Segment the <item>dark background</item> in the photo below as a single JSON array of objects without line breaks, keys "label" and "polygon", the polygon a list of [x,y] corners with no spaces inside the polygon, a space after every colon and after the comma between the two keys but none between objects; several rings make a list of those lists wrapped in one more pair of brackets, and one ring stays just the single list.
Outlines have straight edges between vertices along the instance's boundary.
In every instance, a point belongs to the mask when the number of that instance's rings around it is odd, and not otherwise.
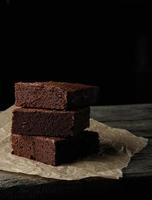
[{"label": "dark background", "polygon": [[151,89],[152,81],[152,52],[151,48],[152,40],[149,5],[142,2],[134,3],[133,1],[121,2],[117,1],[112,5],[102,5],[75,3],[71,4],[61,3],[54,4],[43,2],[31,3],[24,1],[3,0],[0,4],[1,12],[1,22],[0,27],[1,33],[1,47],[0,66],[1,70],[0,85],[0,111],[14,103],[14,82],[21,81],[38,81],[53,80],[60,81],[79,82],[96,85],[99,85],[101,89],[99,104],[103,105],[118,104],[143,103],[152,102],[152,93]]}]

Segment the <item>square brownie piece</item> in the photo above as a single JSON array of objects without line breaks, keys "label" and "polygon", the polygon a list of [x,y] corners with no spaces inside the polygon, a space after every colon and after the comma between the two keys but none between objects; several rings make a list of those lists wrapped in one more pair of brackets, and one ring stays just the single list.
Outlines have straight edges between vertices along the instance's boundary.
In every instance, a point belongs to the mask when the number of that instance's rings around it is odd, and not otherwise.
[{"label": "square brownie piece", "polygon": [[54,166],[59,165],[64,163],[68,163],[80,158],[87,156],[93,153],[97,153],[99,149],[99,143],[98,134],[94,132],[87,131],[83,131],[79,136],[63,138],[54,137],[36,136],[26,136],[15,134],[12,135],[12,144],[13,154],[45,163],[45,164],[49,164]]},{"label": "square brownie piece", "polygon": [[74,108],[85,107],[96,104],[99,88],[95,86],[91,86],[82,84],[74,83],[59,82],[55,82],[49,81],[51,82],[41,82],[27,83],[19,82],[15,84],[15,102],[16,106],[30,108],[38,108],[56,110],[71,110]]},{"label": "square brownie piece", "polygon": [[76,111],[55,111],[40,109],[36,109],[18,108],[13,111],[12,126],[12,134],[30,135],[51,136],[58,136],[62,137],[73,136],[78,134],[86,128],[89,127],[90,109],[89,107],[81,109],[80,109]]}]

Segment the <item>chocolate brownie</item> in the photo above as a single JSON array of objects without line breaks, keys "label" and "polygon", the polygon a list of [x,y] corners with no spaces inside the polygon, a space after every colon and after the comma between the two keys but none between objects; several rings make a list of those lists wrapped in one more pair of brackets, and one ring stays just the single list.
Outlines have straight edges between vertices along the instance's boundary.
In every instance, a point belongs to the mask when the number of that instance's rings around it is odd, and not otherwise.
[{"label": "chocolate brownie", "polygon": [[28,136],[18,135],[16,134],[12,135],[12,142],[13,154],[27,158],[42,162],[46,164],[57,165],[73,161],[81,157],[83,157],[97,152],[99,148],[99,145],[98,134],[94,132],[84,131],[78,136],[74,137],[62,138],[55,137],[35,136]]},{"label": "chocolate brownie", "polygon": [[88,85],[73,83],[55,82],[49,81],[51,82],[41,82],[27,83],[19,82],[15,84],[15,94],[16,100],[15,102],[16,106],[31,108],[39,108],[57,110],[67,110],[80,107],[84,107],[92,105],[96,103],[98,94],[99,88],[95,86],[90,86]]},{"label": "chocolate brownie", "polygon": [[18,108],[13,111],[12,126],[12,134],[32,135],[59,136],[65,137],[70,135],[71,136],[78,134],[86,128],[89,127],[90,108],[88,107],[86,108],[80,109],[76,111],[55,111],[40,109],[39,109]]}]

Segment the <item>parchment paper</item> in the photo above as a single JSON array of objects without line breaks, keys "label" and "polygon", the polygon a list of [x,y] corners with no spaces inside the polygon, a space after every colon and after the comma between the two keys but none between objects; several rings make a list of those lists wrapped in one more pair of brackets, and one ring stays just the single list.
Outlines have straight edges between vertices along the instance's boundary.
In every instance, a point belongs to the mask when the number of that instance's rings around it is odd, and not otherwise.
[{"label": "parchment paper", "polygon": [[113,128],[110,127],[93,119],[90,119],[90,126],[89,130],[98,132],[100,140],[101,146],[103,147],[98,155],[91,156],[73,163],[56,167],[55,167],[38,162],[16,156],[11,154],[11,143],[10,139],[11,131],[10,133],[11,125],[12,109],[15,107],[13,106],[0,114],[0,169],[5,171],[35,175],[48,178],[52,178],[66,180],[75,180],[84,178],[89,177],[102,177],[106,178],[119,179],[122,175],[122,169],[128,166],[131,156],[143,149],[147,144],[148,140],[144,138],[135,136],[128,131],[123,129]]}]

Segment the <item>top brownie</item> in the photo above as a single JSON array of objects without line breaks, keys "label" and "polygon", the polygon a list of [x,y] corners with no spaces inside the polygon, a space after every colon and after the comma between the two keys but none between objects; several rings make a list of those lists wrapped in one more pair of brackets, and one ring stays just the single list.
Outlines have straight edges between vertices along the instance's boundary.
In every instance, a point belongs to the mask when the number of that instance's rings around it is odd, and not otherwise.
[{"label": "top brownie", "polygon": [[96,103],[99,89],[98,87],[94,86],[87,85],[75,83],[55,82],[49,81],[51,82],[39,82],[27,83],[19,82],[15,84],[15,96],[16,100],[15,102],[16,106],[19,106],[29,108],[39,108],[57,110],[67,110],[93,105]]}]

